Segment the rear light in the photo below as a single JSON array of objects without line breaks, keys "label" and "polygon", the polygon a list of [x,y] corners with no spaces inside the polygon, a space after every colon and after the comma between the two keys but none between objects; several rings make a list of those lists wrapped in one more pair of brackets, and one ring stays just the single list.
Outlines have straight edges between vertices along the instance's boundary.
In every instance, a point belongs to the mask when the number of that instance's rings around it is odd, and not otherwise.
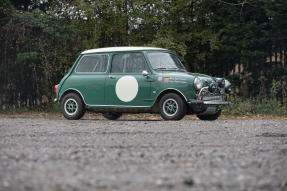
[{"label": "rear light", "polygon": [[55,85],[54,88],[54,92],[56,96],[57,92],[58,85]]}]

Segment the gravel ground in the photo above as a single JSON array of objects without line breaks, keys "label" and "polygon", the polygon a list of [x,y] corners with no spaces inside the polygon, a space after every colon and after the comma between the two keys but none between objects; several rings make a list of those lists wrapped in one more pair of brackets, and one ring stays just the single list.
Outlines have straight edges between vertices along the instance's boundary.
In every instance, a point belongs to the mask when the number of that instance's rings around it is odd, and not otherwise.
[{"label": "gravel ground", "polygon": [[115,121],[110,121],[100,118],[71,121],[60,118],[56,119],[34,118],[2,118],[0,120],[0,190],[40,190],[53,190],[57,191],[66,190],[145,190],[149,191],[156,190],[273,190],[287,190],[287,120],[264,119],[260,120],[249,120],[237,119],[208,122],[190,119],[173,122],[159,120],[151,118],[140,119],[126,118]]}]

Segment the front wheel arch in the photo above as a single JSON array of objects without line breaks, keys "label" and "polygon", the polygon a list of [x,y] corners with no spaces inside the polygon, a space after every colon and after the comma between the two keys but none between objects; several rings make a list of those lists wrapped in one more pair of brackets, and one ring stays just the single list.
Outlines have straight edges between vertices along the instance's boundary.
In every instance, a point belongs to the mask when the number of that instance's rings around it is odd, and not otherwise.
[{"label": "front wheel arch", "polygon": [[152,107],[152,111],[155,112],[157,112],[159,109],[159,103],[160,101],[163,96],[169,93],[174,93],[180,96],[187,106],[187,100],[185,96],[178,90],[172,89],[165,89],[167,90],[163,90],[157,97],[156,100],[153,105]]},{"label": "front wheel arch", "polygon": [[171,93],[175,93],[179,95],[183,100],[185,100],[186,103],[187,101],[187,100],[185,96],[184,97],[183,93],[178,90],[174,89],[166,89],[161,92],[160,93],[157,97],[156,101],[158,101],[166,94]]}]

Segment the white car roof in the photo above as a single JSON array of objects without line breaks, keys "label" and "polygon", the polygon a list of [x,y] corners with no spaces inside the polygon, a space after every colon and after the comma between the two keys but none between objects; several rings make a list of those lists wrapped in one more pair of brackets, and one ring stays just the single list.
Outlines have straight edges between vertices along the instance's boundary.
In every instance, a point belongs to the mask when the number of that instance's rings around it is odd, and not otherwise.
[{"label": "white car roof", "polygon": [[98,53],[105,52],[122,51],[135,51],[152,50],[167,50],[167,49],[152,47],[134,47],[130,46],[132,47],[113,47],[103,48],[93,49],[87,50],[82,52],[81,54]]}]

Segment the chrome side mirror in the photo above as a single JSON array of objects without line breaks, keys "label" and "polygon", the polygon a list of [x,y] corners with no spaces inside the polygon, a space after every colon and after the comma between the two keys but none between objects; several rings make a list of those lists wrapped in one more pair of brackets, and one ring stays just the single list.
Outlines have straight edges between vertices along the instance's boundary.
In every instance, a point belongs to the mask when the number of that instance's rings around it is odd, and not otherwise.
[{"label": "chrome side mirror", "polygon": [[142,74],[144,77],[148,77],[149,73],[145,70],[144,71],[143,69]]}]

